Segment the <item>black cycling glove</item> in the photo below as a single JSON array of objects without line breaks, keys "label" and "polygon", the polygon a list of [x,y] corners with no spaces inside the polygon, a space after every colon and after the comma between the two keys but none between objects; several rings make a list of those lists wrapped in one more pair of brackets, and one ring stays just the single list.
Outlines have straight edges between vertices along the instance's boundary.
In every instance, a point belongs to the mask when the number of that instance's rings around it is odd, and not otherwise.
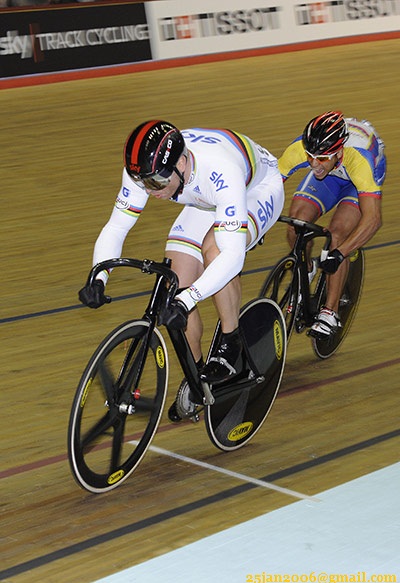
[{"label": "black cycling glove", "polygon": [[321,260],[320,266],[322,270],[329,274],[335,273],[344,259],[343,255],[338,249],[334,249],[328,253],[327,257],[322,261]]},{"label": "black cycling glove", "polygon": [[170,328],[175,330],[180,329],[185,329],[187,326],[188,315],[188,311],[185,305],[181,301],[177,300],[173,300],[170,304],[168,308],[166,308],[160,313],[159,320],[159,324],[162,325],[162,324]]},{"label": "black cycling glove", "polygon": [[95,309],[100,307],[106,303],[110,303],[112,299],[104,294],[105,286],[102,280],[96,279],[92,285],[87,285],[82,288],[79,292],[79,300],[85,305],[91,308]]}]

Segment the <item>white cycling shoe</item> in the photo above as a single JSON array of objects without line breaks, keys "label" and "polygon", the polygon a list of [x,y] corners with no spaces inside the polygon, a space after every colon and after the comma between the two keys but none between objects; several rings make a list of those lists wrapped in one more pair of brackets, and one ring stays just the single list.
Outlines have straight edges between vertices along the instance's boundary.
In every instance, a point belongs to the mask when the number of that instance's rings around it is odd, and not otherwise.
[{"label": "white cycling shoe", "polygon": [[323,307],[317,317],[315,322],[311,328],[309,334],[313,337],[321,339],[327,339],[331,336],[335,334],[340,327],[341,329],[341,323],[337,313],[329,308]]}]

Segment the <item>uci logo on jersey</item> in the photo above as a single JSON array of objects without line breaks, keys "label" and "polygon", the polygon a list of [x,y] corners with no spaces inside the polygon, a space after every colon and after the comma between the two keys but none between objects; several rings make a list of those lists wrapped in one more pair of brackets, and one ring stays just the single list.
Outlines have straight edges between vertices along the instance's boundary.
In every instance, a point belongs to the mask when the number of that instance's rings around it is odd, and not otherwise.
[{"label": "uci logo on jersey", "polygon": [[210,179],[216,186],[216,191],[218,192],[224,189],[229,188],[229,186],[225,184],[222,173],[218,174],[217,172],[212,172]]},{"label": "uci logo on jersey", "polygon": [[121,210],[128,209],[129,207],[129,202],[119,197],[118,196],[115,202],[115,206],[116,208]]},{"label": "uci logo on jersey", "polygon": [[226,231],[230,232],[239,231],[242,227],[242,222],[235,219],[235,220],[219,222],[218,229],[220,231]]}]

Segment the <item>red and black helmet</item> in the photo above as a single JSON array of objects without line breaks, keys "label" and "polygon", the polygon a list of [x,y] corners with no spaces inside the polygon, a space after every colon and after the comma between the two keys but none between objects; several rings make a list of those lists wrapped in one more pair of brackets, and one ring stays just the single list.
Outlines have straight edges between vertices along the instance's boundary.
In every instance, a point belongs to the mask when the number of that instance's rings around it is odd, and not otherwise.
[{"label": "red and black helmet", "polygon": [[344,144],[348,138],[348,132],[347,125],[342,113],[338,111],[329,111],[312,119],[305,128],[302,137],[303,145],[306,151],[313,155],[330,154],[336,153]]},{"label": "red and black helmet", "polygon": [[141,124],[133,130],[126,140],[124,151],[124,161],[126,170],[131,177],[137,180],[157,175],[164,178],[169,178],[175,169],[175,166],[180,157],[186,150],[183,136],[177,128],[168,122],[160,120],[151,120]]}]

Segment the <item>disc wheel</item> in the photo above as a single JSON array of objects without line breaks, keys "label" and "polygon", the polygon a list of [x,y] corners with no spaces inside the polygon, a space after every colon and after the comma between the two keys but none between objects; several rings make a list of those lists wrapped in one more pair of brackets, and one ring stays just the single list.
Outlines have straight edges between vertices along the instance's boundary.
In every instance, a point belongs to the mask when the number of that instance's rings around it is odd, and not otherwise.
[{"label": "disc wheel", "polygon": [[[285,322],[279,306],[268,298],[260,298],[250,302],[242,309],[239,322],[241,331],[247,346],[248,356],[243,352],[236,364],[238,374],[225,382],[211,387],[215,402],[205,408],[205,422],[209,438],[216,447],[225,451],[235,450],[247,444],[254,436],[265,421],[271,409],[279,389],[286,357],[286,337]],[[220,337],[220,328],[218,324],[209,355],[210,356]]]},{"label": "disc wheel", "polygon": [[[335,334],[330,336],[328,339],[312,338],[312,344],[314,352],[319,358],[324,359],[328,358],[334,354],[342,344],[348,333],[355,317],[361,296],[364,278],[365,260],[365,255],[363,250],[359,249],[350,257],[348,273],[340,300],[338,314],[341,322],[341,326]],[[323,288],[318,304],[320,307],[324,305],[326,300],[326,287]]]}]

